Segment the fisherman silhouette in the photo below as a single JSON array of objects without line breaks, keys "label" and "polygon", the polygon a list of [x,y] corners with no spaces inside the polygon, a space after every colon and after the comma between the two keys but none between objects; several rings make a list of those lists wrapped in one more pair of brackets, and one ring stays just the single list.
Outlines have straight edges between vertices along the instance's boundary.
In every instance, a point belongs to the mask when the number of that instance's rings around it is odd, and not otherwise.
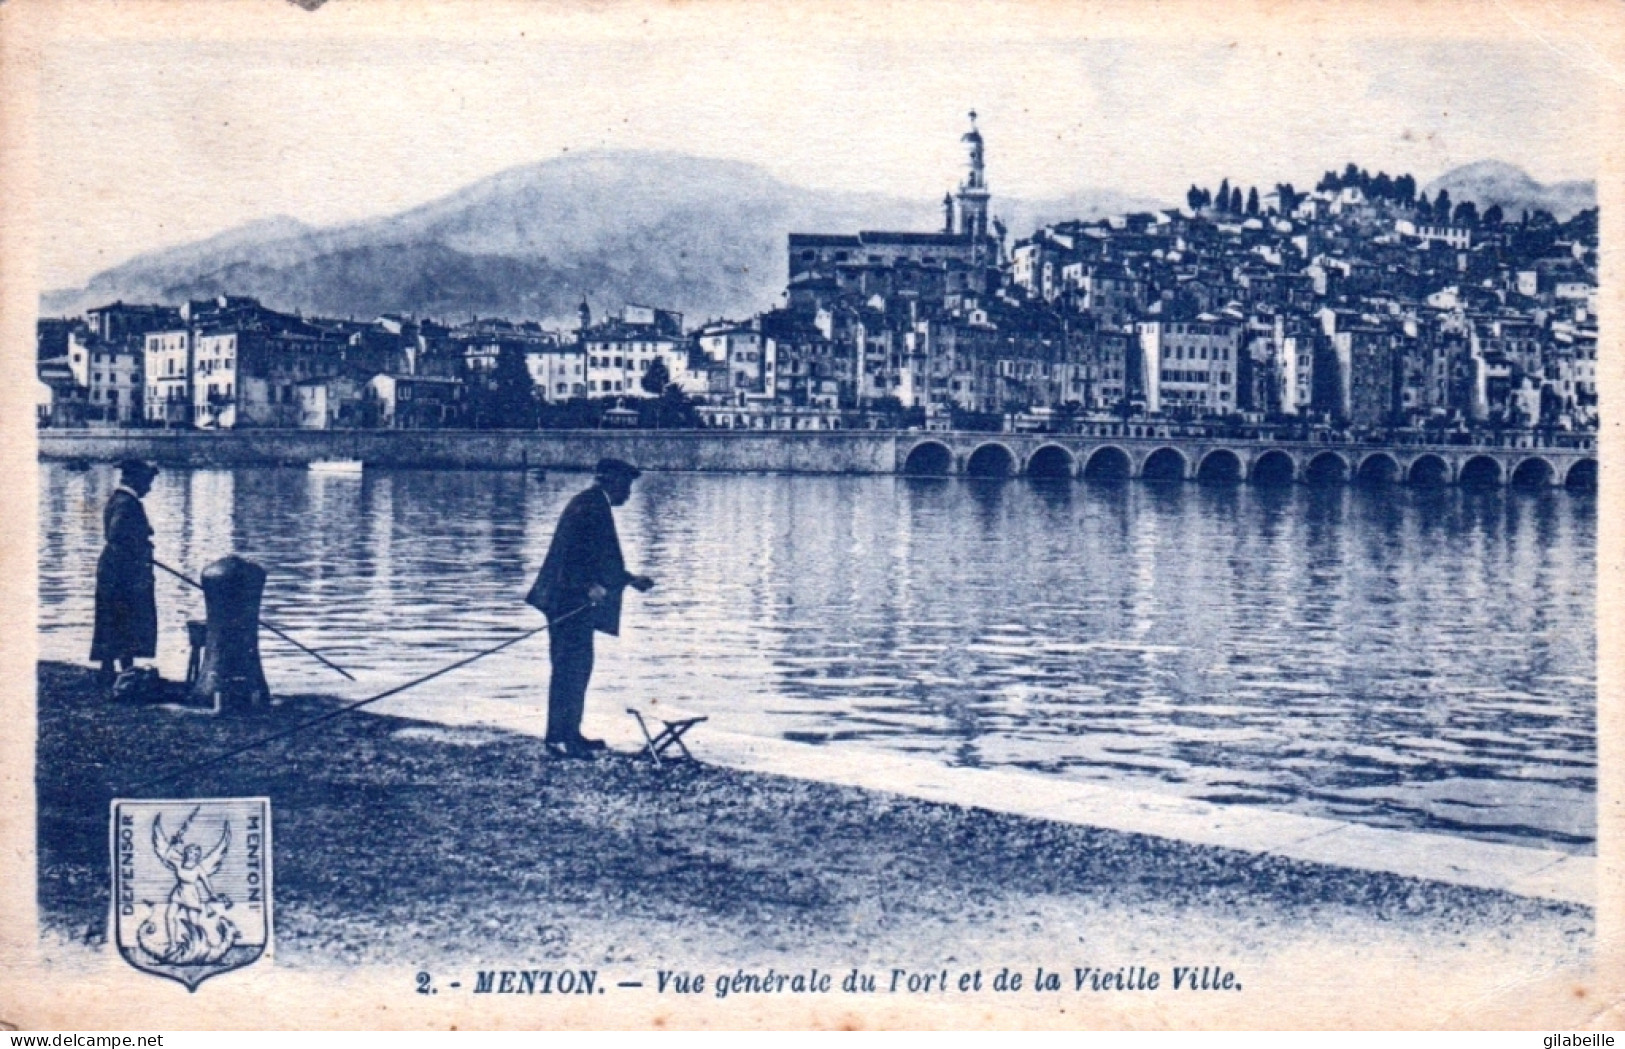
[{"label": "fisherman silhouette", "polygon": [[584,738],[580,730],[586,693],[594,662],[593,641],[595,630],[618,636],[622,594],[626,585],[645,592],[654,586],[653,579],[626,571],[611,508],[625,504],[640,470],[623,460],[608,457],[597,462],[594,485],[572,498],[560,516],[547,556],[526,600],[549,618],[551,671],[546,741],[568,756],[578,757],[605,746],[601,741]]},{"label": "fisherman silhouette", "polygon": [[111,684],[115,672],[132,668],[136,659],[156,655],[157,619],[152,558],[152,530],[141,501],[149,491],[158,468],[137,459],[120,463],[120,483],[104,509],[105,544],[97,563],[94,628],[90,659],[101,664],[103,684]]}]

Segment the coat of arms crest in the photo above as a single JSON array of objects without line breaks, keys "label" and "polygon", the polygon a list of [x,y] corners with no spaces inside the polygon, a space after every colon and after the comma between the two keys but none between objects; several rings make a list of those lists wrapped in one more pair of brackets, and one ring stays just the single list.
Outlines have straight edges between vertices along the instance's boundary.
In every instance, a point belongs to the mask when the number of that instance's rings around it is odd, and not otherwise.
[{"label": "coat of arms crest", "polygon": [[122,956],[137,969],[180,981],[193,991],[206,978],[257,962],[270,945],[272,924],[270,803],[266,798],[176,800],[115,800],[112,805],[113,938]]}]

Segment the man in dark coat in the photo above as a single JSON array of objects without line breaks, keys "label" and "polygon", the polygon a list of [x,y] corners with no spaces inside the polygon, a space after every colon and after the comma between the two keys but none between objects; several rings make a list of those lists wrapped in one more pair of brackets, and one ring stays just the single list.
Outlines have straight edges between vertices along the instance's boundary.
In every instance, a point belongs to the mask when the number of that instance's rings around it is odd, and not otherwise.
[{"label": "man in dark coat", "polygon": [[150,489],[158,468],[136,459],[120,463],[121,482],[104,509],[104,547],[98,560],[95,599],[94,631],[90,659],[100,663],[104,678],[111,679],[115,670],[128,670],[137,658],[150,658],[156,655],[157,621],[152,554],[152,530],[141,501]]},{"label": "man in dark coat", "polygon": [[586,692],[594,663],[593,636],[596,631],[618,636],[622,594],[626,585],[645,592],[654,585],[653,579],[626,571],[611,508],[625,504],[640,470],[623,460],[607,458],[598,462],[593,486],[573,497],[562,512],[546,558],[526,601],[547,615],[550,626],[551,673],[546,741],[575,757],[603,747],[602,741],[585,739],[580,730]]}]

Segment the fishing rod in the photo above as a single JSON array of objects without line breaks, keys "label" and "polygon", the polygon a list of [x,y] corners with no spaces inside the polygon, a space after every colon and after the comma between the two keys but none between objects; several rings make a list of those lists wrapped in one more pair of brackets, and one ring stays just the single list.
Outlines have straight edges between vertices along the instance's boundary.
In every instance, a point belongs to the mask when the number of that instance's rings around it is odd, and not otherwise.
[{"label": "fishing rod", "polygon": [[[263,619],[259,619],[257,623],[278,637],[304,652],[352,682],[356,680],[348,671],[327,659],[318,652],[304,645],[290,636],[280,628]],[[157,559],[152,558],[150,563],[198,590],[204,589],[200,583]]]},{"label": "fishing rod", "polygon": [[333,710],[309,720],[169,773],[139,783],[128,789],[133,793],[209,767],[265,745],[286,738],[422,684],[514,645],[569,619],[594,606],[588,603],[549,622],[444,667],[375,695]]}]

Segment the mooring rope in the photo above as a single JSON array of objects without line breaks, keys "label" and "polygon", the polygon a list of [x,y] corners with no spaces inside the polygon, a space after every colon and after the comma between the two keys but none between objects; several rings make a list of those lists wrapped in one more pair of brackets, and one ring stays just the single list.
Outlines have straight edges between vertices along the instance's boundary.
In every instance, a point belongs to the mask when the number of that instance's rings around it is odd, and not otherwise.
[{"label": "mooring rope", "polygon": [[544,624],[439,669],[370,697],[349,704],[288,728],[155,778],[143,781],[129,788],[131,793],[199,771],[273,742],[287,738],[381,700],[398,694],[519,643],[593,607],[589,603]]},{"label": "mooring rope", "polygon": [[[357,680],[348,671],[334,663],[316,651],[299,642],[275,625],[261,618],[257,623],[278,637],[304,652],[351,681]],[[203,590],[202,584],[155,558],[151,558],[152,564],[196,589]]]}]

